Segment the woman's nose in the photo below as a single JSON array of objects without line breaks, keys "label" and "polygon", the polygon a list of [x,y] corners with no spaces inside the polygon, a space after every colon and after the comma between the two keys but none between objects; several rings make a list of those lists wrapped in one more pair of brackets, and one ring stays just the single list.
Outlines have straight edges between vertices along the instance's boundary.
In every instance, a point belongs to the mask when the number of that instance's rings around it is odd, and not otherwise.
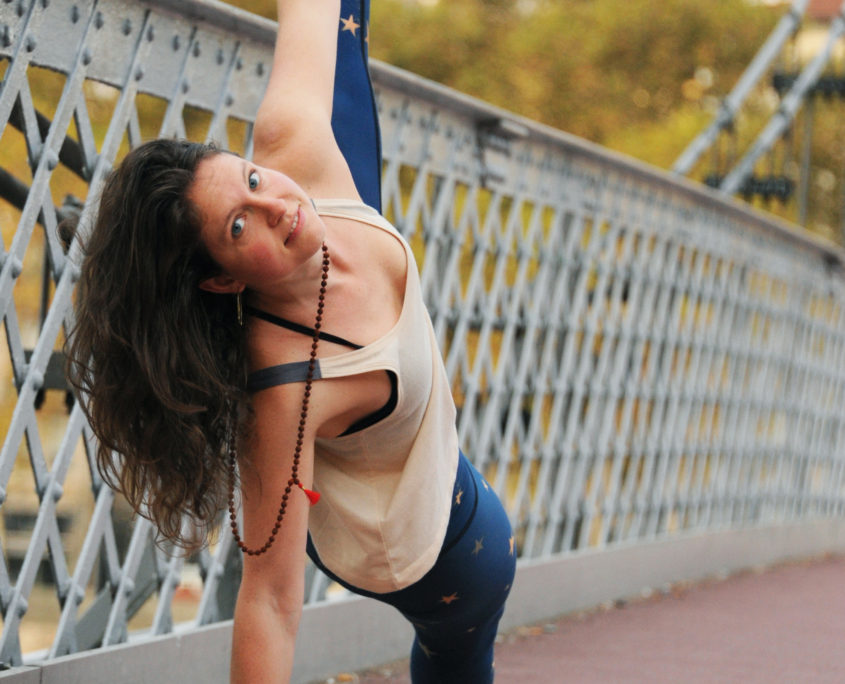
[{"label": "woman's nose", "polygon": [[259,208],[265,215],[267,222],[270,227],[275,227],[281,223],[287,213],[287,204],[282,198],[266,197],[262,197],[257,199]]}]

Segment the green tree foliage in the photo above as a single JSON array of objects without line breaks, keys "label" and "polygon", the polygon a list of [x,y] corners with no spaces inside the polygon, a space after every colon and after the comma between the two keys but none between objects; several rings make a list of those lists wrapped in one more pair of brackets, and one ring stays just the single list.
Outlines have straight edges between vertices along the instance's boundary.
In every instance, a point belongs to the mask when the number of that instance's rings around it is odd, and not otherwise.
[{"label": "green tree foliage", "polygon": [[[715,92],[727,93],[770,31],[779,14],[741,0],[663,0],[659,3],[642,0],[448,0],[433,4],[391,0],[376,0],[372,6],[373,34],[370,43],[373,56],[540,121],[605,145],[626,139],[622,131],[669,120],[676,111],[699,99],[708,86]],[[701,68],[708,69],[713,79],[697,90],[683,87]]]}]

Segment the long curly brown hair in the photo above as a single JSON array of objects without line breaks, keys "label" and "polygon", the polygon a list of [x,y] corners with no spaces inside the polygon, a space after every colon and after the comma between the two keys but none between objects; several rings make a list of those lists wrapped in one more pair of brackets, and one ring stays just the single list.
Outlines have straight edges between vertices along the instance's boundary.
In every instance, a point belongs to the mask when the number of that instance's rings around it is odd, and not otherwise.
[{"label": "long curly brown hair", "polygon": [[[200,161],[220,152],[212,146],[176,140],[156,140],[132,150],[104,184],[97,218],[86,244],[77,293],[76,322],[67,344],[70,380],[81,394],[86,415],[99,441],[96,460],[103,479],[124,495],[135,510],[155,522],[162,536],[180,546],[194,548],[204,541],[228,499],[227,433],[235,423],[242,430],[249,413],[244,332],[237,320],[234,298],[230,295],[211,294],[198,288],[201,280],[220,272],[200,239],[201,216],[186,198]],[[193,521],[193,529],[182,529],[185,514]]]}]

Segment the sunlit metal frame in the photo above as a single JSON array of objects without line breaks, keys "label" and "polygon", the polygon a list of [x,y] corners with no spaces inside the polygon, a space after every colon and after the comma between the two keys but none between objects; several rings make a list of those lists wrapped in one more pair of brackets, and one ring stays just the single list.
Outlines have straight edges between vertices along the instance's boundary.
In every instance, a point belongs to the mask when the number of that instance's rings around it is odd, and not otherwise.
[{"label": "sunlit metal frame", "polygon": [[[456,396],[462,447],[499,491],[511,515],[521,559],[555,558],[581,549],[647,542],[685,532],[734,529],[842,516],[845,505],[845,285],[842,251],[706,190],[385,65],[373,64],[384,149],[383,194],[385,213],[409,239],[418,256],[422,283]],[[0,567],[0,662],[15,666],[30,657],[20,651],[18,628],[46,552],[62,611],[53,645],[42,659],[173,630],[171,603],[185,560],[155,547],[151,525],[139,518],[124,553],[115,542],[112,492],[103,485],[92,462],[94,439],[78,406],[73,406],[59,452],[44,456],[36,420],[36,402],[58,339],[72,324],[72,294],[81,253],[78,240],[66,255],[55,232],[59,214],[50,193],[51,174],[74,150],[76,171],[91,184],[80,225],[90,225],[98,189],[124,144],[143,142],[135,98],[143,92],[167,102],[159,135],[186,135],[184,112],[188,106],[211,113],[206,138],[251,152],[251,121],[267,81],[274,24],[210,0],[146,1],[112,0],[9,0],[0,4],[0,59],[7,61],[0,91],[0,122],[17,124],[26,140],[31,172],[13,241],[0,250],[0,303],[18,401],[0,453],[0,499],[20,453],[28,454],[40,504],[26,557],[14,583],[9,575],[5,549]],[[12,293],[34,232],[43,228],[52,293],[35,349],[25,351]],[[215,548],[198,555],[205,586],[194,624],[200,626],[230,616],[241,562],[224,534]],[[55,513],[72,460],[86,459],[95,502],[84,544],[70,568]],[[36,111],[27,75],[33,65],[64,73],[66,86],[49,120]],[[100,144],[92,128],[82,85],[94,80],[119,90],[109,127]],[[145,635],[129,634],[128,620],[147,599],[157,601],[153,625]],[[310,603],[326,599],[327,579],[309,568],[307,590]],[[244,140],[230,141],[227,123],[246,121]],[[80,611],[96,570],[102,573],[95,597]]]}]

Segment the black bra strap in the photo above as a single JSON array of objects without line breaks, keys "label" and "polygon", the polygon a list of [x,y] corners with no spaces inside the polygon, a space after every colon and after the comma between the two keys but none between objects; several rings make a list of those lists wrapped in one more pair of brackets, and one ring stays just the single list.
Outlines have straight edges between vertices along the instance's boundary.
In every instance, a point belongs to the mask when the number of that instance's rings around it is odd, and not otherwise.
[{"label": "black bra strap", "polygon": [[[310,337],[314,335],[314,329],[279,317],[265,311],[244,304],[244,311],[251,315],[276,325]],[[343,338],[327,333],[321,331],[319,334],[319,339],[344,346],[354,349],[361,349],[363,345],[358,345]]]}]

